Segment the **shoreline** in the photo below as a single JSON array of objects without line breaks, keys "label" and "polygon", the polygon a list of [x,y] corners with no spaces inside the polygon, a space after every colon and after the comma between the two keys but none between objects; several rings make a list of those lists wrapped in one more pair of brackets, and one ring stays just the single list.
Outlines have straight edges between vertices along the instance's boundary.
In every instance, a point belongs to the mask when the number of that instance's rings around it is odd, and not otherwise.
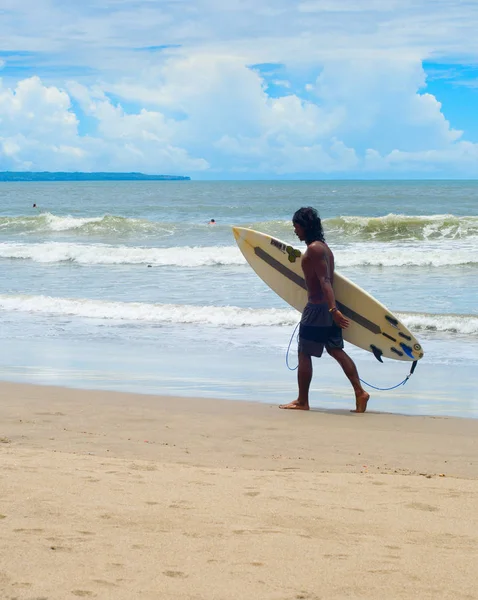
[{"label": "shoreline", "polygon": [[[124,396],[154,398],[164,401],[168,400],[175,401],[215,403],[236,403],[253,406],[266,406],[270,408],[277,408],[283,412],[292,412],[279,409],[280,405],[287,403],[280,400],[275,403],[269,401],[255,400],[249,400],[242,397],[234,397],[206,396],[183,393],[174,394],[167,391],[163,393],[155,391],[122,389],[94,387],[81,387],[65,383],[53,384],[10,379],[2,379],[0,374],[0,390],[4,385],[31,388],[37,388],[51,390],[63,390],[67,392],[73,392],[89,394],[102,394],[120,397]],[[416,419],[439,419],[478,422],[478,417],[460,415],[442,414],[412,413],[388,410],[381,410],[373,408],[373,402],[378,392],[372,388],[363,388],[370,391],[370,398],[365,415],[375,415]],[[345,416],[355,412],[351,409],[354,404],[353,393],[349,393],[350,398],[343,401],[343,407],[318,406],[311,403],[309,412]],[[311,387],[311,394],[317,391]]]},{"label": "shoreline", "polygon": [[[414,467],[410,472],[426,470],[423,465],[434,465],[435,472],[461,476],[478,477],[478,464],[475,441],[478,437],[478,419],[460,417],[404,415],[370,410],[362,414],[353,413],[346,409],[321,409],[313,408],[309,411],[288,411],[279,409],[277,405],[253,401],[159,395],[12,383],[0,381],[0,393],[3,399],[0,409],[0,424],[12,427],[11,436],[22,446],[47,444],[54,449],[64,449],[64,442],[72,443],[71,433],[75,432],[74,440],[80,441],[85,435],[79,430],[61,426],[83,421],[86,428],[97,433],[107,427],[109,436],[118,444],[125,441],[125,434],[118,435],[119,426],[152,444],[155,435],[170,437],[181,433],[177,423],[188,422],[187,435],[196,442],[214,437],[225,444],[237,435],[236,428],[243,428],[256,435],[253,442],[264,456],[272,458],[282,442],[287,452],[287,443],[300,443],[295,452],[296,458],[287,457],[296,463],[320,450],[327,450],[327,454],[320,456],[326,468],[346,469],[353,466],[343,456],[353,456],[352,448],[364,449],[356,455],[362,457],[357,461],[379,470],[390,462],[404,469],[406,460],[411,460]],[[413,445],[423,446],[422,442],[413,436],[424,436],[433,446],[433,452],[417,456]],[[337,452],[333,457],[325,444],[331,444]],[[300,457],[299,448],[305,451],[305,457]],[[164,422],[168,422],[168,432],[164,431]],[[345,434],[351,435],[352,439],[342,439]],[[305,441],[311,442],[309,448],[304,446]]]},{"label": "shoreline", "polygon": [[79,597],[117,600],[173,598],[177,600],[305,600],[355,598],[370,600],[417,598],[434,600],[475,598],[478,581],[475,565],[478,558],[478,461],[477,457],[478,421],[474,419],[408,416],[380,413],[353,414],[347,411],[284,411],[261,402],[158,396],[0,382],[0,529],[4,549],[0,571],[0,589],[7,600],[74,600]]},{"label": "shoreline", "polygon": [[[81,390],[107,390],[136,394],[227,399],[237,401],[251,401],[275,405],[285,404],[297,397],[297,375],[284,367],[282,352],[266,353],[252,350],[223,354],[215,346],[207,353],[201,352],[198,344],[191,349],[190,363],[184,373],[182,353],[173,348],[158,354],[155,344],[138,345],[132,361],[130,345],[81,341],[65,343],[62,339],[45,341],[17,340],[0,351],[1,358],[0,379],[22,384],[59,386]],[[443,416],[478,419],[478,397],[470,365],[438,365],[423,363],[406,385],[390,391],[364,387],[371,395],[369,410],[389,414]],[[350,409],[355,407],[355,400],[351,386],[334,360],[325,358],[315,365],[310,394],[311,407],[327,411]],[[409,371],[393,360],[380,366],[355,353],[352,346],[349,351],[358,368],[362,379],[383,388],[402,380]],[[47,361],[41,357],[47,352]]]}]

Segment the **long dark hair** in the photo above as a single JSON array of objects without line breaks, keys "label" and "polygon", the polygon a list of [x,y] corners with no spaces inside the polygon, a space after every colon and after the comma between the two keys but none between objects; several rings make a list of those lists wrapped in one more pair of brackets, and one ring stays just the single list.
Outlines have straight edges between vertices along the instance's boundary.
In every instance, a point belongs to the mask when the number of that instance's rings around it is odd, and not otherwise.
[{"label": "long dark hair", "polygon": [[325,239],[322,224],[317,210],[311,207],[302,207],[295,212],[292,219],[292,222],[301,226],[304,230],[306,243],[309,244],[315,241],[325,242]]}]

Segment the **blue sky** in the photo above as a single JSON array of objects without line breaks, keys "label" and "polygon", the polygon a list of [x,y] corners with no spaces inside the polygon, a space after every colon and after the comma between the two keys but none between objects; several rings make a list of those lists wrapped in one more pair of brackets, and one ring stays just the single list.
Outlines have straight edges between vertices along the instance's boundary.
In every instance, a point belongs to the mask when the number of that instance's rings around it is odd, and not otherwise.
[{"label": "blue sky", "polygon": [[0,170],[70,170],[135,171],[191,175],[193,179],[325,178],[478,178],[478,2],[474,0],[127,0],[2,0],[0,15]]}]

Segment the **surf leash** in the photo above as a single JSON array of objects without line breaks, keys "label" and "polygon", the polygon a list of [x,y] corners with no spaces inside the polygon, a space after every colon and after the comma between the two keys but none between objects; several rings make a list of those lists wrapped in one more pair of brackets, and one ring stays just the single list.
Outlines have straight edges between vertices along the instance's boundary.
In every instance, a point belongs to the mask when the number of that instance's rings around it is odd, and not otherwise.
[{"label": "surf leash", "polygon": [[[395,385],[390,387],[382,388],[375,386],[359,378],[360,382],[364,384],[373,389],[380,391],[389,391],[405,385],[408,381],[414,372],[417,365],[417,360],[413,361],[413,362],[409,373],[405,379],[399,383]],[[291,345],[297,330],[301,322],[298,322],[291,336],[287,350],[286,355],[286,365],[288,369],[292,371],[297,370],[298,366],[292,368],[289,364],[289,354]]]},{"label": "surf leash", "polygon": [[295,334],[300,324],[300,320],[295,327],[295,328],[290,339],[286,354],[286,365],[289,370],[294,371],[298,369],[298,364],[295,368],[290,367],[289,362],[289,354],[291,345]]},{"label": "surf leash", "polygon": [[406,378],[401,382],[400,383],[390,387],[384,388],[377,387],[359,378],[360,382],[364,384],[373,389],[381,391],[386,391],[393,390],[401,386],[403,386],[407,383],[411,376],[414,372],[418,361],[416,359],[412,364],[410,371]]}]

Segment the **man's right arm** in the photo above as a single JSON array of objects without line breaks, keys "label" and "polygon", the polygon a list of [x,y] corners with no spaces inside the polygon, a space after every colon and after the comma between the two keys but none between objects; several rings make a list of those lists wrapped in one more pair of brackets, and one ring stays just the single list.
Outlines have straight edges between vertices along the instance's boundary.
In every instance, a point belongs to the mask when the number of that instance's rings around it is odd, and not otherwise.
[{"label": "man's right arm", "polygon": [[314,244],[314,246],[308,248],[309,255],[312,254],[311,258],[314,265],[315,274],[319,282],[330,312],[335,323],[342,328],[346,328],[350,323],[337,308],[335,296],[332,284],[332,275],[327,251],[322,244]]}]

